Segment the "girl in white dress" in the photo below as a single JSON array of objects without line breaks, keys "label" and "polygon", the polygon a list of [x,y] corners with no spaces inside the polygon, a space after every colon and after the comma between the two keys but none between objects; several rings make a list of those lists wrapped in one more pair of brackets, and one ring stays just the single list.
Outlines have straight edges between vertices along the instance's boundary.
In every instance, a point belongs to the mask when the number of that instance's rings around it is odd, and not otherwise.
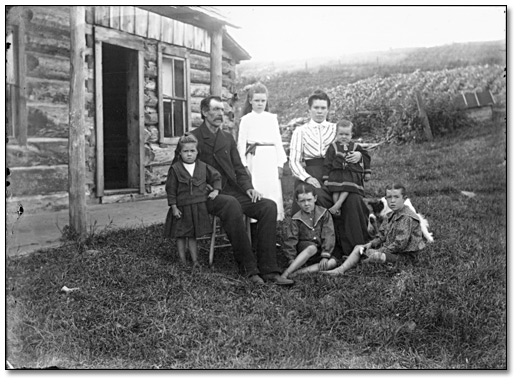
[{"label": "girl in white dress", "polygon": [[284,165],[287,160],[287,156],[284,150],[277,120],[277,115],[268,112],[268,90],[262,83],[256,83],[249,88],[245,105],[240,123],[238,137],[238,149],[242,162],[251,175],[254,188],[262,194],[264,198],[270,199],[276,202],[278,211],[277,220],[283,221],[284,215],[281,180]]}]

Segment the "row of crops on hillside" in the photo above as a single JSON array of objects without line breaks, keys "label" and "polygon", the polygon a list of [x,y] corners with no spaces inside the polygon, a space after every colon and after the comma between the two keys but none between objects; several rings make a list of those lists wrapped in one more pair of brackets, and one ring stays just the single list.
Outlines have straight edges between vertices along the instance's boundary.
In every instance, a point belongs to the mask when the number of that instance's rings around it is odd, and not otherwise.
[{"label": "row of crops on hillside", "polygon": [[[361,134],[381,139],[393,139],[397,141],[409,141],[422,138],[423,126],[419,114],[416,96],[420,95],[424,103],[432,131],[435,135],[456,129],[469,123],[462,111],[457,108],[455,98],[462,92],[479,92],[489,90],[494,96],[499,107],[505,107],[506,87],[505,68],[498,65],[482,65],[436,71],[418,71],[408,74],[395,74],[384,77],[378,75],[349,84],[344,84],[325,89],[332,101],[329,120],[335,122],[344,118],[351,119]],[[300,117],[307,116],[307,97],[303,97],[298,101],[294,101],[295,111],[284,111],[286,116]]]}]

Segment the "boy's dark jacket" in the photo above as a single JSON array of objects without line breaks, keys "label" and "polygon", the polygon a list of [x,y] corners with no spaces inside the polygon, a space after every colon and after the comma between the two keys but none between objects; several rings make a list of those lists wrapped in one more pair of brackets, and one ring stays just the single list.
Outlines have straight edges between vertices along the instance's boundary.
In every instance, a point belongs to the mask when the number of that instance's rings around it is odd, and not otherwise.
[{"label": "boy's dark jacket", "polygon": [[312,228],[303,218],[303,214],[301,210],[294,214],[289,228],[287,232],[287,238],[284,245],[284,251],[287,258],[291,260],[295,259],[297,252],[296,247],[298,242],[305,241],[316,243],[317,247],[321,250],[321,258],[330,258],[335,245],[335,235],[333,219],[329,211],[321,206],[315,206],[313,222]]},{"label": "boy's dark jacket", "polygon": [[181,161],[174,162],[169,169],[166,186],[168,205],[175,205],[179,206],[205,202],[208,198],[207,184],[211,185],[216,190],[221,190],[221,176],[217,170],[198,159],[195,163],[194,173],[192,177],[183,165]]},{"label": "boy's dark jacket", "polygon": [[[196,137],[198,141],[198,159],[215,168],[221,173],[222,179],[222,187],[226,192],[227,188],[234,187],[238,190],[245,192],[250,189],[253,189],[251,178],[243,165],[233,136],[229,133],[220,129],[217,132],[215,136],[210,132],[204,121],[199,127],[189,132]],[[177,148],[175,159],[179,158],[179,151]]]}]

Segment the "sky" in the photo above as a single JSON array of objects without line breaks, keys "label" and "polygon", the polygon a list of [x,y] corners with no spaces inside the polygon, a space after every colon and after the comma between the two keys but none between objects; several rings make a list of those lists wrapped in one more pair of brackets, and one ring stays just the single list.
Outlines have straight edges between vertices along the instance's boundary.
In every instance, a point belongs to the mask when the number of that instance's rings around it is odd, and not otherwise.
[{"label": "sky", "polygon": [[216,6],[219,10],[240,28],[226,27],[229,33],[252,57],[252,61],[280,61],[321,57],[363,52],[380,51],[397,48],[416,47],[427,47],[462,42],[503,40],[506,36],[506,18],[504,6],[327,6]]}]

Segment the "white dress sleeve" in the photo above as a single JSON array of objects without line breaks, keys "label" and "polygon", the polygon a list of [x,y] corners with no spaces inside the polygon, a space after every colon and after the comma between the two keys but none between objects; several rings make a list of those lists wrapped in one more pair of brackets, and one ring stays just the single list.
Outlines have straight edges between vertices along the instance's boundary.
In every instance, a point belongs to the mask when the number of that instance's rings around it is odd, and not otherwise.
[{"label": "white dress sleeve", "polygon": [[277,157],[277,161],[278,167],[279,167],[283,168],[285,163],[288,161],[287,156],[283,146],[281,135],[277,118],[277,115],[274,114],[274,142],[276,149]]},{"label": "white dress sleeve", "polygon": [[245,156],[247,142],[248,132],[248,121],[247,123],[248,118],[244,119],[249,115],[245,115],[245,116],[241,118],[239,127],[238,136],[237,148],[242,162],[245,167],[247,166],[247,162],[246,155]]}]

